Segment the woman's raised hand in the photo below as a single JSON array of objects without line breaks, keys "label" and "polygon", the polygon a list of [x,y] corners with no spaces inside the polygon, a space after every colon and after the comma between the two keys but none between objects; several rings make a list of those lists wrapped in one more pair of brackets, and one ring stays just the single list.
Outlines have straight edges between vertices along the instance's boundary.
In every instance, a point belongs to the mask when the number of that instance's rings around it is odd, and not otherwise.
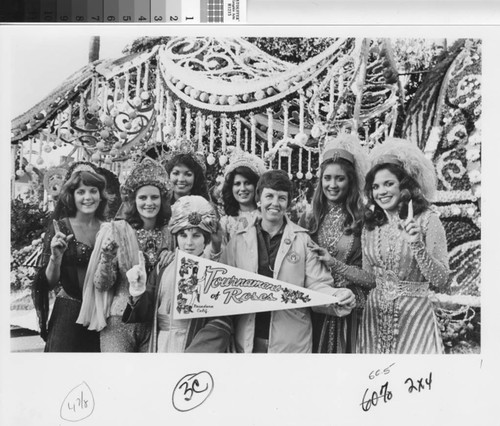
[{"label": "woman's raised hand", "polygon": [[136,297],[140,296],[145,292],[146,286],[147,276],[145,266],[145,260],[142,251],[139,251],[139,264],[134,266],[125,273],[129,282],[129,292],[131,296]]},{"label": "woman's raised hand", "polygon": [[60,231],[56,231],[54,237],[52,238],[50,246],[51,250],[51,259],[57,262],[60,262],[64,253],[68,247],[68,242],[74,237],[73,234],[66,235]]},{"label": "woman's raised hand", "polygon": [[404,234],[407,241],[410,242],[416,242],[422,240],[422,231],[420,226],[416,223],[414,219],[413,206],[412,200],[409,201],[408,208],[408,216],[403,225]]}]

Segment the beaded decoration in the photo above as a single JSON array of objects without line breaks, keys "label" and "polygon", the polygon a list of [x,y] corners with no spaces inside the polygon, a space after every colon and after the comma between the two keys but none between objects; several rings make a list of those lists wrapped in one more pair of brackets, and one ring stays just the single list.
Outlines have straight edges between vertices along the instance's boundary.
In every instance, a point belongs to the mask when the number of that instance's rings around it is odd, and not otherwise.
[{"label": "beaded decoration", "polygon": [[130,173],[122,187],[122,195],[125,202],[138,188],[148,185],[157,187],[161,192],[163,194],[167,192],[169,179],[164,167],[159,163],[149,157],[145,157]]}]

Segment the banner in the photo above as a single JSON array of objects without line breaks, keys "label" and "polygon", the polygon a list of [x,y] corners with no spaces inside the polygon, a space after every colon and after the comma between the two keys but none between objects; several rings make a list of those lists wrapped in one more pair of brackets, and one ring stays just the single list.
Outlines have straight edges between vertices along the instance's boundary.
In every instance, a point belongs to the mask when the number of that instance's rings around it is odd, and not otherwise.
[{"label": "banner", "polygon": [[313,306],[333,304],[339,302],[336,297],[280,281],[254,273],[219,263],[178,250],[176,256],[175,304],[174,319],[182,319],[230,315],[309,307]]}]

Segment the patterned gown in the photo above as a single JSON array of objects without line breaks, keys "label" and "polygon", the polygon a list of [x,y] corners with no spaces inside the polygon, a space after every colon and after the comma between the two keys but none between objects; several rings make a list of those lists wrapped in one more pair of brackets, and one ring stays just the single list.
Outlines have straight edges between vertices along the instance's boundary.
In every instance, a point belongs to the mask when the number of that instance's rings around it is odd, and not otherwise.
[{"label": "patterned gown", "polygon": [[424,242],[409,243],[404,239],[399,218],[391,219],[388,223],[369,231],[365,230],[362,237],[364,266],[376,275],[376,288],[370,293],[363,316],[359,347],[359,351],[363,353],[434,354],[443,353],[443,347],[432,304],[429,298],[429,288],[441,288],[446,285],[449,273],[447,248],[445,232],[437,214],[432,210],[427,210],[415,218],[422,230]]},{"label": "patterned gown", "polygon": [[[373,283],[373,277],[361,269],[362,260],[361,243],[361,238],[352,234],[347,236],[344,231],[345,214],[340,205],[330,204],[328,212],[322,221],[316,234],[312,236],[314,241],[320,246],[327,249],[330,255],[337,260],[336,267],[330,268],[334,281],[334,287],[348,287],[356,296],[356,306],[350,314],[341,318],[312,312],[313,330],[313,352],[326,353],[355,353],[362,314],[369,288]],[[299,224],[308,229],[310,220],[303,216]]]}]

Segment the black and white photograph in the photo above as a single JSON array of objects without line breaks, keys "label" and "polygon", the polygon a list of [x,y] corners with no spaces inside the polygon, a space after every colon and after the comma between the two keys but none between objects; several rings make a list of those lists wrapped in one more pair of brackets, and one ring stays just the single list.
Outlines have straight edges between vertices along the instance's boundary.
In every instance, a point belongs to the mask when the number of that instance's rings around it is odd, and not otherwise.
[{"label": "black and white photograph", "polygon": [[236,29],[126,30],[114,31],[91,27],[61,31],[47,27],[3,29],[2,46],[8,60],[1,71],[8,96],[3,102],[3,135],[10,138],[9,153],[4,152],[4,173],[9,175],[10,221],[10,287],[5,289],[2,316],[9,326],[2,356],[12,368],[2,393],[26,392],[25,398],[11,397],[4,424],[25,424],[32,414],[43,424],[100,424],[105,421],[188,424],[198,420],[210,424],[379,424],[387,418],[387,424],[467,424],[480,419],[487,404],[483,366],[497,340],[485,323],[491,316],[495,265],[484,272],[485,247],[495,248],[495,226],[482,230],[486,206],[491,226],[496,204],[483,203],[482,187],[492,188],[496,181],[491,148],[482,135],[496,135],[486,101],[499,86],[492,78],[492,34],[478,30],[305,27]]}]

